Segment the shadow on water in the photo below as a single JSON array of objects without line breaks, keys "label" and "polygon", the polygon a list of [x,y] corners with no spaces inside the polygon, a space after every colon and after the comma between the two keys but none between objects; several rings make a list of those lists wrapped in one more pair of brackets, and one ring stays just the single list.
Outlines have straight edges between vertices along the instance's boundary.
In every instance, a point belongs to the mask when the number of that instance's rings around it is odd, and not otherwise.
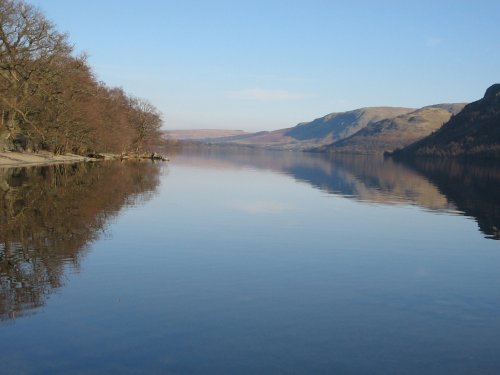
[{"label": "shadow on water", "polygon": [[291,176],[295,179],[309,184],[327,193],[339,195],[367,203],[384,204],[405,204],[416,205],[432,211],[466,215],[474,218],[487,238],[500,239],[500,170],[497,165],[485,164],[473,164],[456,161],[430,160],[422,160],[411,164],[398,162],[380,157],[356,155],[340,155],[329,157],[324,155],[295,152],[285,152],[247,149],[235,150],[213,149],[205,149],[180,154],[173,162],[211,168],[226,168],[245,167],[270,170]]},{"label": "shadow on water", "polygon": [[51,166],[7,169],[0,169],[0,320],[18,317],[33,312],[35,308],[43,306],[49,294],[63,285],[64,274],[68,267],[78,268],[80,260],[88,245],[105,232],[107,224],[125,206],[140,204],[152,197],[159,183],[159,166],[151,163],[139,162],[104,162],[92,164],[56,165]]}]

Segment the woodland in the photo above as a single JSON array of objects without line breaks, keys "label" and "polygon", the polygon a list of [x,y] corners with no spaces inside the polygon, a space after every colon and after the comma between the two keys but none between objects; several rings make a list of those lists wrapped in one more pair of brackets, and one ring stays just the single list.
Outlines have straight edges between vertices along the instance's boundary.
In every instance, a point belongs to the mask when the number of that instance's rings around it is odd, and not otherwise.
[{"label": "woodland", "polygon": [[76,54],[67,34],[58,31],[55,25],[37,8],[21,0],[0,0],[0,151],[14,150],[35,152],[45,150],[58,154],[70,153],[85,154],[100,152],[124,153],[131,152],[140,152],[160,141],[162,116],[158,109],[147,100],[128,94],[120,87],[110,87],[97,79],[85,54]]}]

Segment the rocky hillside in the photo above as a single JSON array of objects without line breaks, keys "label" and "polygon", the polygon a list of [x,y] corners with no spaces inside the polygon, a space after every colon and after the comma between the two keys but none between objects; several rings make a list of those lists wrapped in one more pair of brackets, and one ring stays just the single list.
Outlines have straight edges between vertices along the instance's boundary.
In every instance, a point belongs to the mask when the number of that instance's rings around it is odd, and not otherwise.
[{"label": "rocky hillside", "polygon": [[421,140],[395,152],[395,156],[405,157],[416,156],[435,156],[446,157],[465,156],[491,158],[500,158],[500,84],[493,84],[486,92],[483,98],[464,107],[462,111],[452,118],[436,132]]},{"label": "rocky hillside", "polygon": [[341,140],[355,133],[366,126],[377,122],[384,119],[390,119],[415,110],[411,108],[387,107],[373,107],[369,108],[363,108],[351,111],[338,113],[333,113],[309,122],[301,123],[294,127],[268,132],[261,132],[243,136],[223,137],[216,139],[210,139],[210,143],[227,143],[255,147],[273,149],[281,149],[302,150],[325,145]]},{"label": "rocky hillside", "polygon": [[317,151],[366,154],[382,153],[404,147],[421,139],[429,135],[438,129],[449,120],[451,116],[456,114],[462,110],[465,104],[460,103],[458,104],[441,104],[429,106],[407,113],[401,115],[391,119],[386,119],[373,123],[369,124],[351,136],[327,146],[323,147]]},{"label": "rocky hillside", "polygon": [[374,107],[370,108],[363,108],[351,111],[339,113],[333,113],[310,122],[297,125],[284,134],[298,140],[304,141],[313,140],[328,140],[333,142],[344,139],[369,125],[384,119],[390,119],[412,111],[413,109],[408,108],[388,107]]}]

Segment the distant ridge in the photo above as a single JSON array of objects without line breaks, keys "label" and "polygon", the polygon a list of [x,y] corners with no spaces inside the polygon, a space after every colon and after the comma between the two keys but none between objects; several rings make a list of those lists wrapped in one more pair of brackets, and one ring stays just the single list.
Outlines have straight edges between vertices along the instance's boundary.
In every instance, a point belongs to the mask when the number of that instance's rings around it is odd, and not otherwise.
[{"label": "distant ridge", "polygon": [[341,140],[351,135],[370,124],[384,119],[393,118],[406,113],[416,110],[412,108],[386,107],[367,107],[346,112],[332,113],[309,122],[300,123],[294,127],[270,131],[221,137],[217,138],[206,139],[206,143],[215,144],[231,144],[271,149],[302,150],[325,145],[330,144],[335,141]]},{"label": "distant ridge", "polygon": [[251,134],[245,132],[241,130],[235,130],[213,129],[190,129],[188,130],[169,130],[164,132],[164,136],[168,139],[183,140],[206,140],[216,138],[226,137],[233,136],[241,136],[247,134]]},{"label": "distant ridge", "polygon": [[397,156],[465,156],[500,157],[500,84],[496,84],[487,89],[482,99],[470,104],[460,103],[449,103],[430,105],[419,109],[394,107],[368,107],[344,112],[332,113],[309,122],[300,123],[293,127],[270,131],[250,133],[239,130],[220,130],[216,129],[194,130],[180,130],[166,132],[166,138],[174,138],[190,143],[238,147],[260,148],[278,150],[292,150],[334,153],[377,154],[387,153]]},{"label": "distant ridge", "polygon": [[307,140],[318,139],[334,141],[342,140],[362,129],[368,125],[384,119],[390,119],[415,110],[411,108],[389,107],[367,107],[345,112],[337,113],[333,113],[306,123],[302,123],[292,128],[284,134],[298,140]]},{"label": "distant ridge", "polygon": [[500,158],[500,84],[495,84],[487,89],[483,98],[475,102],[466,105],[462,111],[453,117],[437,131],[427,137],[393,153],[394,156],[401,157],[426,156],[453,157],[459,156],[493,158]]},{"label": "distant ridge", "polygon": [[373,123],[369,124],[351,136],[327,146],[314,151],[321,151],[339,153],[346,153],[369,154],[382,153],[404,147],[427,136],[439,128],[450,119],[451,116],[456,114],[464,108],[465,103],[454,103],[450,104],[440,104],[424,107],[408,113],[403,114],[394,118],[386,119]]}]

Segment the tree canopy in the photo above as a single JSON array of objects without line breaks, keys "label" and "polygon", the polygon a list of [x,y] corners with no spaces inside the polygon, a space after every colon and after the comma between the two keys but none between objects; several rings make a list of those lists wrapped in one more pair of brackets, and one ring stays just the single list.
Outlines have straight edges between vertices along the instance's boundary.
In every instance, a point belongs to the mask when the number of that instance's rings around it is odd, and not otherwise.
[{"label": "tree canopy", "polygon": [[77,153],[141,151],[154,141],[160,139],[161,113],[147,100],[130,96],[120,88],[112,88],[97,80],[84,55],[75,55],[66,34],[62,33],[35,7],[21,0],[0,0],[0,149],[26,149],[35,151],[43,149],[58,153],[73,152]]}]

